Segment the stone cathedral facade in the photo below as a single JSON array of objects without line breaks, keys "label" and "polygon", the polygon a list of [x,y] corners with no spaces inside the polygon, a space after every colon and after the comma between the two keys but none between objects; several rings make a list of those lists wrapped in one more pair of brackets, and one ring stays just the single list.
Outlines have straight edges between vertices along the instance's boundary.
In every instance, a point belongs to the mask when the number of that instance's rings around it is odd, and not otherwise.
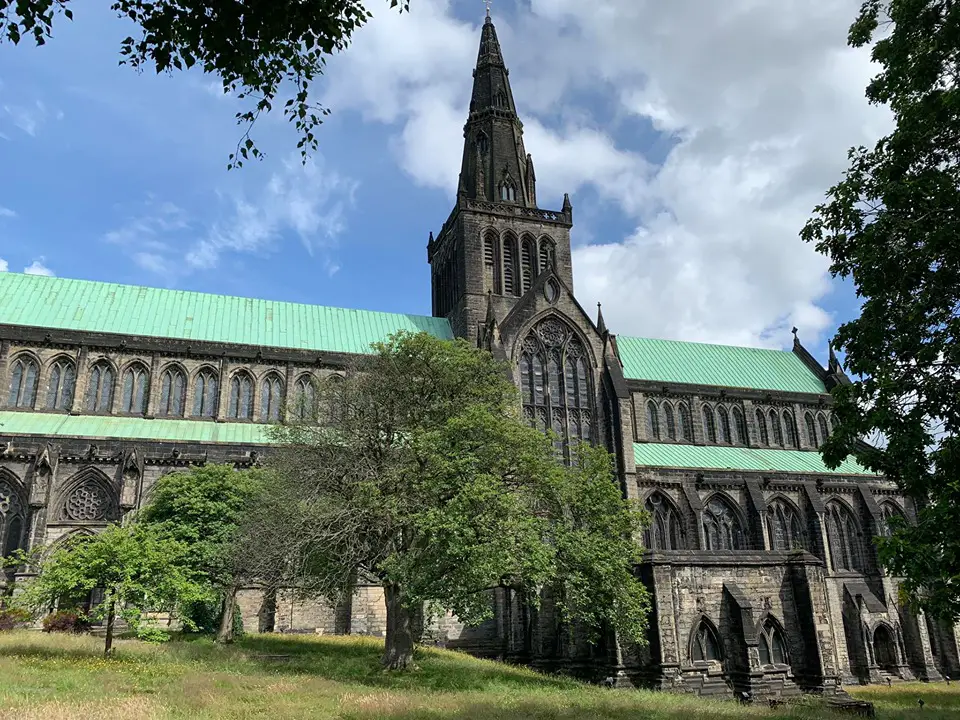
[{"label": "stone cathedral facade", "polygon": [[[594,677],[617,676],[620,682],[707,694],[787,695],[803,691],[832,692],[841,684],[916,678],[934,680],[959,674],[958,628],[911,612],[898,601],[897,581],[880,571],[873,541],[892,515],[911,517],[914,510],[891,483],[850,461],[834,471],[825,468],[816,449],[832,430],[830,388],[848,381],[833,356],[824,367],[798,343],[788,352],[617,336],[575,299],[570,239],[574,213],[567,195],[558,211],[539,207],[533,158],[527,151],[498,37],[489,17],[482,28],[455,206],[426,249],[432,273],[432,318],[5,273],[0,278],[0,550],[52,545],[74,535],[95,532],[140,506],[161,474],[212,461],[248,467],[270,450],[263,430],[375,341],[404,328],[470,339],[513,367],[528,422],[557,433],[559,454],[582,441],[601,444],[615,454],[621,492],[644,503],[652,517],[639,574],[654,596],[649,643],[641,648],[622,646],[612,637],[588,646],[558,624],[548,600],[537,613],[506,591],[494,596],[496,619],[479,628],[462,627],[451,617],[435,622],[429,633],[440,644],[550,669],[562,666]],[[254,631],[383,633],[383,598],[376,587],[358,587],[351,602],[331,608],[248,589],[241,597],[246,625]]]}]

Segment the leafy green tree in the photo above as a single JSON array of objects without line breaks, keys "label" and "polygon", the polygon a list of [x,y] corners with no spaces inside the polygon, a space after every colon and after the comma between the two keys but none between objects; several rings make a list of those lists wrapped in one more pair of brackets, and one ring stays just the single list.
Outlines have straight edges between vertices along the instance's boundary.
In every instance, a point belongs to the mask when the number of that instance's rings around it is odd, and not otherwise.
[{"label": "leafy green tree", "polygon": [[[139,70],[152,67],[158,73],[200,67],[204,73],[219,75],[225,93],[236,93],[238,98],[252,102],[252,107],[235,115],[238,123],[245,127],[235,152],[230,155],[228,167],[239,167],[249,157],[262,156],[249,134],[260,113],[269,112],[279,97],[283,102],[283,115],[294,124],[299,137],[298,147],[304,160],[318,147],[315,132],[329,110],[310,100],[313,83],[323,73],[327,56],[346,48],[354,32],[372,16],[361,0],[273,0],[266,2],[246,0],[112,0],[110,7],[119,17],[131,21],[135,32],[120,41],[121,62]],[[69,0],[0,0],[0,38],[17,44],[25,35],[41,46],[51,37],[55,18],[60,15],[72,21],[74,3]],[[388,0],[390,7],[408,11],[409,0]]]},{"label": "leafy green tree", "polygon": [[[917,506],[916,523],[897,523],[893,537],[879,541],[882,560],[892,572],[905,577],[904,590],[909,600],[939,616],[960,617],[960,466],[960,348],[956,342],[960,332],[960,112],[960,4],[949,0],[868,0],[849,30],[849,45],[861,48],[875,39],[871,55],[881,69],[866,89],[869,102],[890,107],[896,128],[871,149],[860,147],[850,150],[850,166],[841,182],[832,187],[801,235],[831,258],[833,275],[852,279],[862,303],[861,316],[840,326],[833,345],[846,354],[847,371],[859,379],[834,391],[839,428],[822,450],[826,461],[833,466],[851,451],[867,467],[895,480]],[[880,437],[879,448],[860,442],[863,437]]]},{"label": "leafy green tree", "polygon": [[135,525],[112,525],[96,535],[77,537],[54,549],[39,565],[38,574],[27,582],[23,592],[15,597],[16,602],[37,612],[43,612],[58,604],[82,601],[97,589],[103,592],[103,600],[91,609],[91,617],[106,620],[105,656],[112,651],[115,622],[118,615],[134,627],[139,626],[144,610],[173,609],[177,604],[205,598],[205,588],[192,581],[180,561],[185,549],[174,541],[159,536]]},{"label": "leafy green tree", "polygon": [[272,431],[280,446],[267,460],[275,475],[248,535],[248,555],[257,557],[264,578],[335,598],[350,590],[356,572],[375,580],[384,587],[387,615],[384,666],[390,670],[412,667],[419,612],[426,603],[446,608],[470,624],[492,617],[490,590],[511,587],[537,604],[542,590],[554,592],[565,619],[595,632],[611,626],[625,639],[643,642],[649,596],[632,571],[640,558],[639,535],[643,514],[621,496],[611,458],[604,450],[585,446],[574,449],[577,462],[569,469],[557,459],[550,439],[521,420],[518,395],[506,367],[462,340],[444,341],[426,334],[401,333],[374,348],[339,380],[319,387],[315,420],[278,426]]},{"label": "leafy green tree", "polygon": [[212,464],[166,475],[157,480],[150,493],[148,502],[138,515],[137,522],[162,537],[174,540],[183,548],[184,554],[180,562],[195,581],[211,588],[214,596],[223,598],[217,639],[224,643],[233,639],[236,594],[243,581],[251,579],[245,574],[243,558],[236,550],[239,526],[264,480],[264,472],[256,469],[243,471],[235,470],[232,466]]}]

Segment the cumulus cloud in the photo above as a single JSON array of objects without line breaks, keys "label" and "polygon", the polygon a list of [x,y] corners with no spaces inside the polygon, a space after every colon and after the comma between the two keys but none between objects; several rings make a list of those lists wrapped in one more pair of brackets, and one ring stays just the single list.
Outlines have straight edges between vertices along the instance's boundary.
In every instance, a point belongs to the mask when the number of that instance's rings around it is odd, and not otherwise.
[{"label": "cumulus cloud", "polygon": [[17,216],[17,213],[13,210],[4,206],[0,206],[0,217],[13,218]]},{"label": "cumulus cloud", "polygon": [[[798,233],[816,202],[844,170],[848,146],[871,143],[891,126],[887,111],[866,105],[862,91],[874,71],[866,51],[846,48],[846,32],[860,5],[859,0],[703,3],[699,0],[595,0],[534,0],[515,17],[495,18],[526,132],[525,143],[536,163],[540,198],[550,203],[564,191],[595,190],[600,203],[613,202],[635,230],[598,244],[578,244],[573,255],[577,294],[586,305],[601,299],[609,326],[619,333],[784,347],[794,324],[812,341],[833,322],[821,304],[829,288],[826,260],[799,240]],[[479,28],[454,19],[446,0],[424,0],[411,15],[376,17],[331,69],[329,105],[358,109],[366,118],[396,125],[394,145],[398,162],[419,183],[454,193]],[[653,164],[631,141],[641,122],[653,127],[667,153]],[[597,96],[612,101],[615,121],[605,128],[592,119]]]},{"label": "cumulus cloud", "polygon": [[38,259],[33,260],[31,264],[23,269],[23,273],[31,275],[38,275],[52,277],[56,275],[50,268],[45,265],[45,258],[41,257]]},{"label": "cumulus cloud", "polygon": [[9,268],[8,262],[0,257],[0,272],[7,272]]}]

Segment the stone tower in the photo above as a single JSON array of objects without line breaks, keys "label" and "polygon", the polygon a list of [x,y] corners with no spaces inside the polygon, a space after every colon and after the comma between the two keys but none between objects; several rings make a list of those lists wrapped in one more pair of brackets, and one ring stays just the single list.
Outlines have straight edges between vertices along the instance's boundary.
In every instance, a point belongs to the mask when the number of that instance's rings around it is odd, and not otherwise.
[{"label": "stone tower", "polygon": [[483,25],[467,122],[464,127],[464,146],[456,205],[435,239],[431,232],[427,257],[432,269],[432,315],[449,319],[456,335],[478,341],[490,306],[497,317],[503,318],[549,266],[559,281],[572,293],[570,238],[573,211],[566,194],[560,212],[538,209],[533,158],[524,149],[522,124],[519,118],[495,27],[488,15]]}]

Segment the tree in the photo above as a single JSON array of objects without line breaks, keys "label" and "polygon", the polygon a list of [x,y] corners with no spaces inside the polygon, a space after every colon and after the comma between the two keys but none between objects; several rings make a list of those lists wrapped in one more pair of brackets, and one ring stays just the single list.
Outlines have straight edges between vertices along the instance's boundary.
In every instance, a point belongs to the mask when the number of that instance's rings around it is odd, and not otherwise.
[{"label": "tree", "polygon": [[35,611],[43,612],[58,604],[81,602],[96,590],[103,590],[103,599],[91,611],[91,617],[106,620],[105,656],[112,652],[115,621],[118,615],[134,626],[139,624],[144,609],[172,608],[179,603],[204,598],[204,588],[191,581],[186,571],[178,562],[185,550],[175,542],[133,525],[127,526],[111,525],[99,534],[77,537],[54,549],[40,564],[37,576],[27,582],[25,590],[15,598],[16,602]]},{"label": "tree", "polygon": [[161,477],[152,488],[148,504],[140,511],[137,521],[145,527],[152,529],[158,536],[177,541],[185,553],[179,561],[194,581],[210,588],[214,596],[223,598],[217,641],[230,642],[233,638],[233,620],[237,590],[246,578],[243,556],[236,552],[238,529],[264,479],[264,473],[259,470],[238,471],[228,465],[206,465]]},{"label": "tree", "polygon": [[390,670],[412,667],[418,612],[428,602],[452,611],[465,622],[477,623],[492,616],[490,591],[509,587],[537,603],[542,589],[555,590],[563,617],[596,632],[604,625],[615,628],[622,638],[642,642],[648,606],[647,592],[632,572],[640,558],[639,535],[643,513],[621,497],[610,455],[600,448],[579,447],[575,466],[567,469],[555,456],[551,440],[519,419],[519,396],[506,371],[489,353],[470,347],[464,340],[444,341],[426,334],[401,333],[377,345],[340,379],[319,386],[314,421],[287,423],[272,430],[279,447],[267,460],[275,476],[249,535],[249,554],[258,556],[262,576],[335,599],[348,591],[357,572],[379,582],[385,591],[387,627],[383,665]]},{"label": "tree", "polygon": [[[323,72],[327,56],[346,48],[354,32],[372,16],[360,0],[274,0],[267,2],[244,0],[112,0],[111,9],[134,24],[137,31],[120,41],[121,62],[139,70],[153,66],[157,73],[200,67],[204,72],[219,75],[224,91],[253,102],[252,108],[236,114],[236,121],[246,127],[234,153],[230,155],[228,167],[240,167],[248,157],[262,157],[249,132],[261,113],[270,111],[279,97],[284,98],[283,115],[294,124],[299,137],[298,148],[304,161],[317,146],[315,131],[329,111],[311,100],[312,84]],[[73,19],[71,0],[0,0],[0,42],[5,38],[16,44],[27,35],[39,46],[51,37],[55,16]],[[409,10],[409,0],[389,0],[390,7]]]},{"label": "tree", "polygon": [[[834,391],[837,430],[823,449],[824,459],[833,467],[851,451],[867,467],[895,480],[916,506],[916,523],[895,523],[893,537],[879,540],[882,561],[893,573],[904,577],[903,591],[914,604],[936,615],[960,618],[960,448],[956,433],[960,423],[960,319],[960,86],[960,4],[949,0],[868,0],[848,32],[851,47],[865,46],[881,33],[871,52],[881,70],[866,89],[870,103],[890,106],[896,128],[871,149],[860,147],[850,150],[850,166],[842,180],[828,191],[826,202],[818,206],[800,235],[832,260],[832,275],[851,279],[862,302],[861,316],[839,327],[833,346],[846,353],[847,371],[859,379]],[[872,447],[860,441],[865,437],[880,437],[882,447]]]}]

